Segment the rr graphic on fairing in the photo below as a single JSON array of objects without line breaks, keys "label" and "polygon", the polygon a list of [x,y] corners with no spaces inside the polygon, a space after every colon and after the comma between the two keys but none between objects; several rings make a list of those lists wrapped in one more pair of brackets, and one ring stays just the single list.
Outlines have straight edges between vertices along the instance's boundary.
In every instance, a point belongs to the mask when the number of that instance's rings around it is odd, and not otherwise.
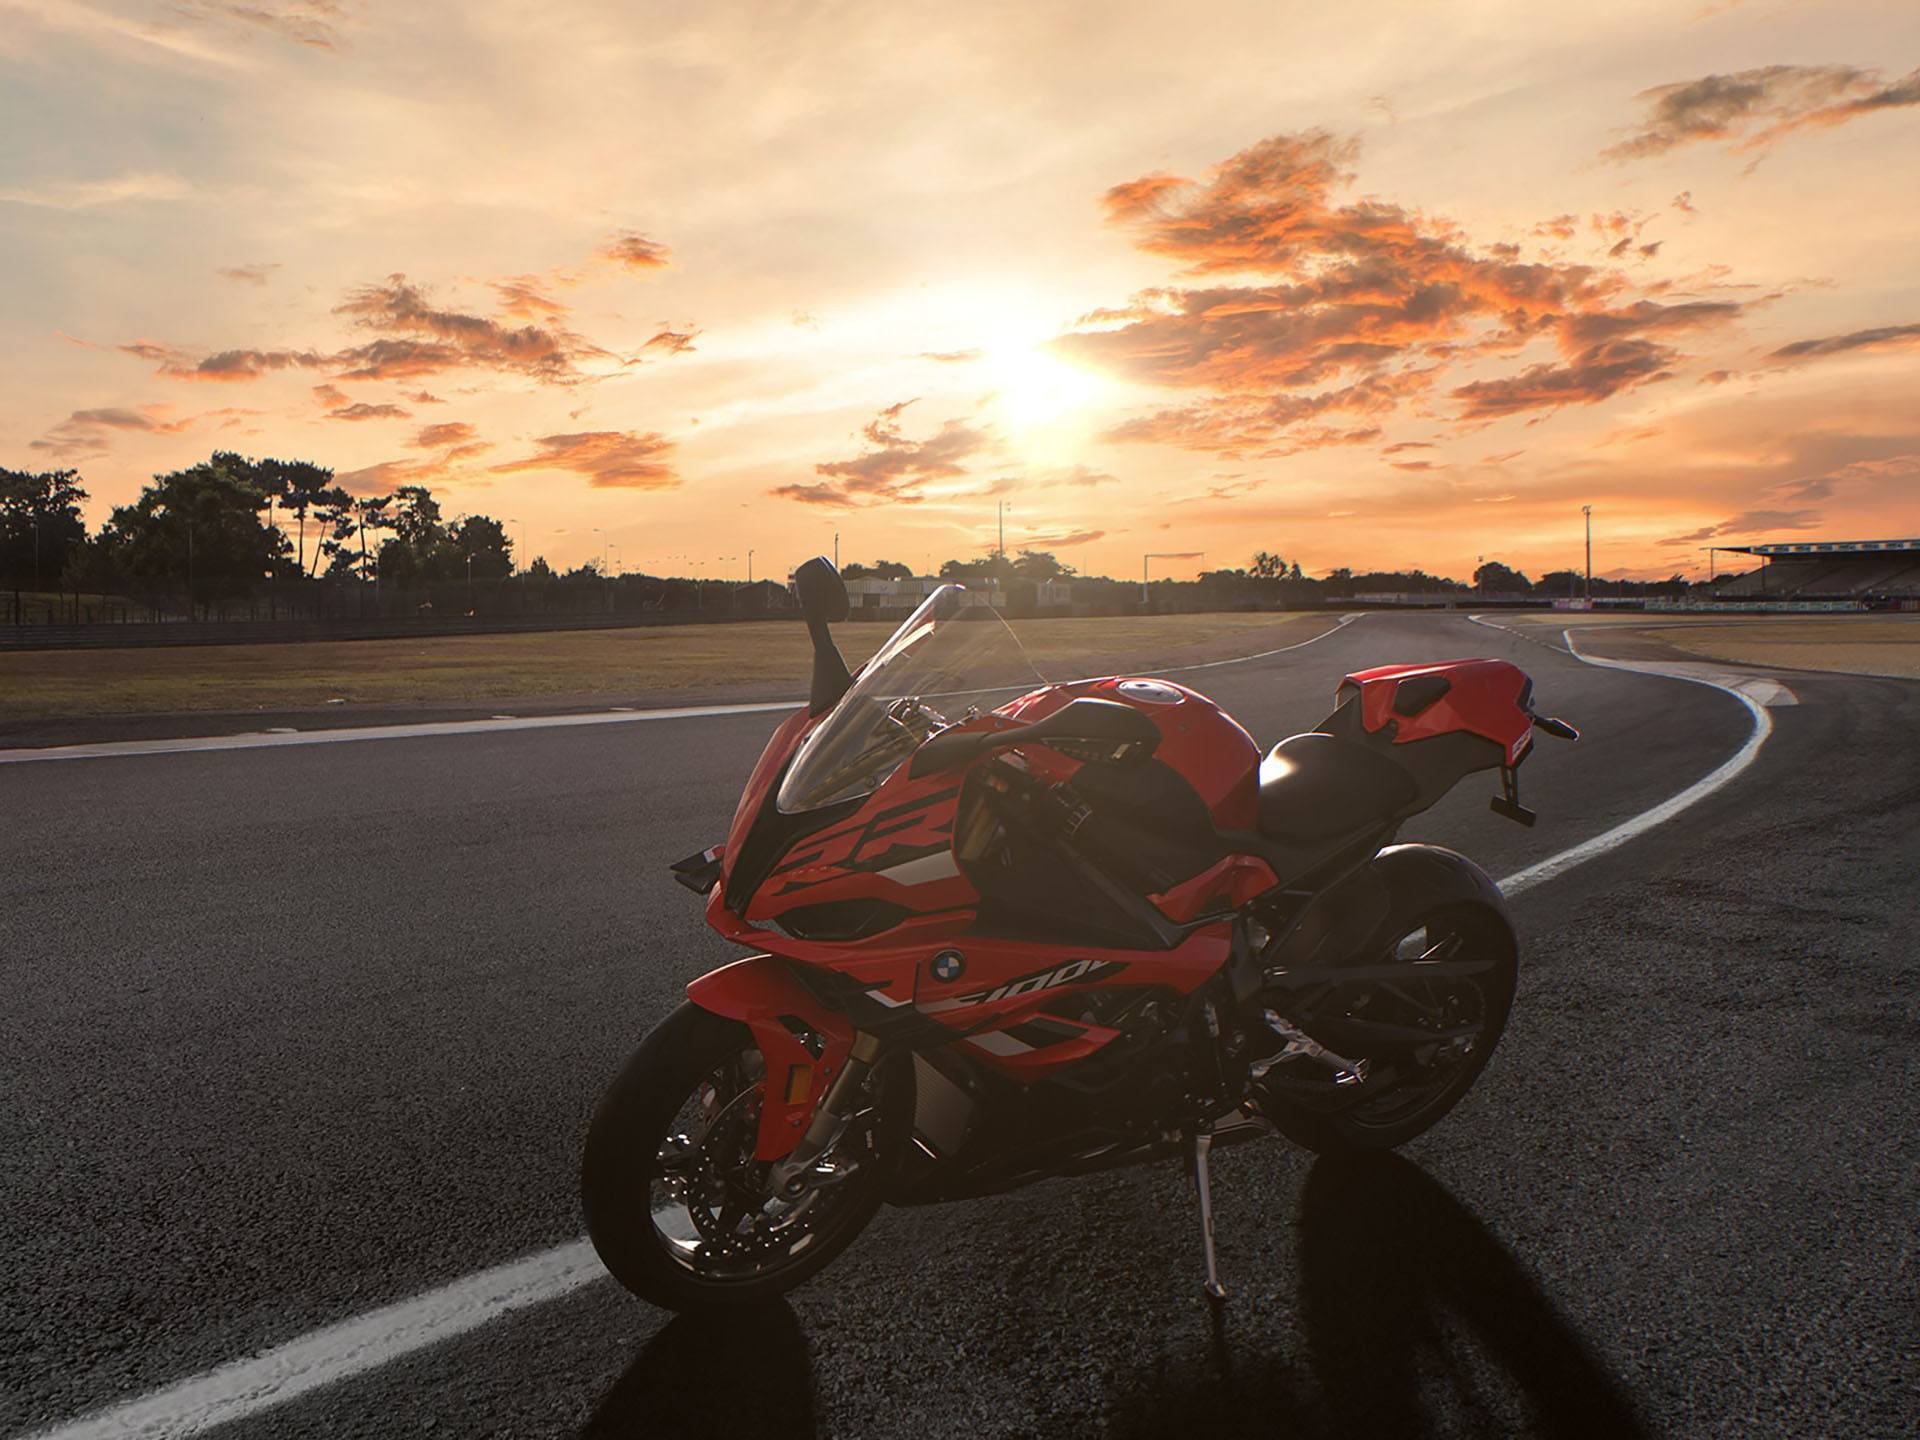
[{"label": "rr graphic on fairing", "polygon": [[1261,754],[1247,732],[1199,693],[1162,681],[1109,678],[1046,685],[1002,619],[956,584],[933,593],[854,678],[827,630],[847,613],[846,592],[831,564],[815,558],[795,578],[815,649],[811,702],[779,727],[748,780],[725,842],[674,866],[723,937],[765,950],[693,981],[686,1001],[649,1034],[599,1103],[584,1150],[583,1196],[591,1237],[607,1268],[637,1295],[677,1309],[762,1300],[798,1285],[849,1245],[881,1203],[916,1204],[990,1193],[1045,1178],[1184,1153],[1197,1184],[1208,1294],[1217,1297],[1208,1164],[1210,1147],[1279,1132],[1316,1150],[1392,1147],[1426,1130],[1464,1096],[1500,1039],[1515,991],[1517,944],[1500,892],[1469,859],[1435,846],[1389,844],[1400,826],[1473,771],[1499,770],[1498,812],[1530,825],[1517,782],[1535,727],[1571,739],[1573,727],[1532,713],[1528,677],[1496,659],[1373,669],[1347,676],[1324,723]]}]

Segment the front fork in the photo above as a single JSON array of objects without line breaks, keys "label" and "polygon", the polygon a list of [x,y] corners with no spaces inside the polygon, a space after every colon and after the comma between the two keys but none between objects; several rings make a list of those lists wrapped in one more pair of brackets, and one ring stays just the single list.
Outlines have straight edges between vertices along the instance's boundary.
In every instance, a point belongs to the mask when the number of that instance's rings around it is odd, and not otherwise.
[{"label": "front fork", "polygon": [[829,1164],[822,1164],[827,1154],[847,1130],[859,1103],[861,1092],[880,1054],[880,1041],[870,1032],[860,1031],[854,1035],[846,1061],[817,1106],[803,1136],[788,1155],[772,1164],[768,1177],[769,1192],[787,1200],[796,1199],[811,1187],[846,1178]]}]

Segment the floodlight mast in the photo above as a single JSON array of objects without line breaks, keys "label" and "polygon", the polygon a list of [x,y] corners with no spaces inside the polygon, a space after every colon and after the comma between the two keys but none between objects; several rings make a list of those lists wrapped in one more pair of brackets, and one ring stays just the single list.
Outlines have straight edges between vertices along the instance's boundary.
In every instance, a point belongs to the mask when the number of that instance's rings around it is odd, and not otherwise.
[{"label": "floodlight mast", "polygon": [[1195,558],[1203,561],[1205,552],[1152,552],[1143,555],[1142,604],[1150,603],[1149,581],[1148,576],[1150,561],[1155,558]]},{"label": "floodlight mast", "polygon": [[1585,518],[1586,542],[1586,552],[1584,598],[1590,603],[1591,599],[1592,562],[1591,543],[1591,525],[1592,505],[1582,505],[1582,511]]}]

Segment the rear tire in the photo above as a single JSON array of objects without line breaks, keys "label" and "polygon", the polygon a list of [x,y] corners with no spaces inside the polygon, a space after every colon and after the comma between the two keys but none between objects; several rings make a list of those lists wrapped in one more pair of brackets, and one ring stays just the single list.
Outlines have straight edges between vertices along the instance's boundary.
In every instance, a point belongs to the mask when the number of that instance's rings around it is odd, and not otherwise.
[{"label": "rear tire", "polygon": [[[860,1233],[881,1203],[886,1171],[903,1108],[911,1123],[911,1075],[897,1067],[882,1062],[868,1082],[869,1116],[828,1152],[860,1163],[850,1178],[812,1192],[794,1207],[777,1241],[757,1235],[750,1191],[768,1165],[751,1159],[762,1060],[749,1027],[684,1002],[649,1034],[602,1097],[589,1128],[582,1164],[582,1200],[590,1239],[609,1270],[632,1294],[678,1312],[765,1303],[799,1285],[835,1258]],[[683,1144],[696,1130],[701,1134],[692,1148]]]},{"label": "rear tire", "polygon": [[[1419,905],[1397,902],[1389,933],[1396,938],[1383,953],[1356,955],[1347,963],[1373,965],[1406,958],[1451,940],[1456,947],[1446,958],[1490,960],[1486,973],[1458,981],[1420,980],[1410,968],[1408,982],[1334,984],[1322,997],[1305,1005],[1291,995],[1274,1006],[1297,1025],[1349,1059],[1368,1059],[1373,1067],[1368,1081],[1347,1098],[1328,1079],[1325,1098],[1275,1089],[1268,1090],[1261,1106],[1282,1134],[1317,1153],[1336,1154],[1393,1149],[1427,1131],[1461,1101],[1488,1063],[1509,1019],[1517,982],[1517,942],[1505,917],[1487,905],[1469,902]],[[1364,1017],[1401,1025],[1455,1031],[1478,1026],[1463,1054],[1460,1040],[1375,1054],[1341,1034],[1342,1024]]]}]

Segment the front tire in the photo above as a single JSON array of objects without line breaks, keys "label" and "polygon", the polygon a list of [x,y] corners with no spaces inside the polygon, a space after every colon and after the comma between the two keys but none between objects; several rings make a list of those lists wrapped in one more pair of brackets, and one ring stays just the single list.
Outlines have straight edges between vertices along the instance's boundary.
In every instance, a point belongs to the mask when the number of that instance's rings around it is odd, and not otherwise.
[{"label": "front tire", "polygon": [[765,1194],[766,1163],[751,1158],[766,1065],[747,1026],[685,1002],[650,1032],[602,1097],[589,1128],[582,1164],[582,1200],[590,1237],[603,1263],[630,1292],[677,1312],[764,1303],[796,1287],[836,1257],[863,1229],[879,1205],[902,1104],[896,1066],[876,1066],[849,1129],[828,1153],[852,1172],[791,1202],[772,1201]]}]

